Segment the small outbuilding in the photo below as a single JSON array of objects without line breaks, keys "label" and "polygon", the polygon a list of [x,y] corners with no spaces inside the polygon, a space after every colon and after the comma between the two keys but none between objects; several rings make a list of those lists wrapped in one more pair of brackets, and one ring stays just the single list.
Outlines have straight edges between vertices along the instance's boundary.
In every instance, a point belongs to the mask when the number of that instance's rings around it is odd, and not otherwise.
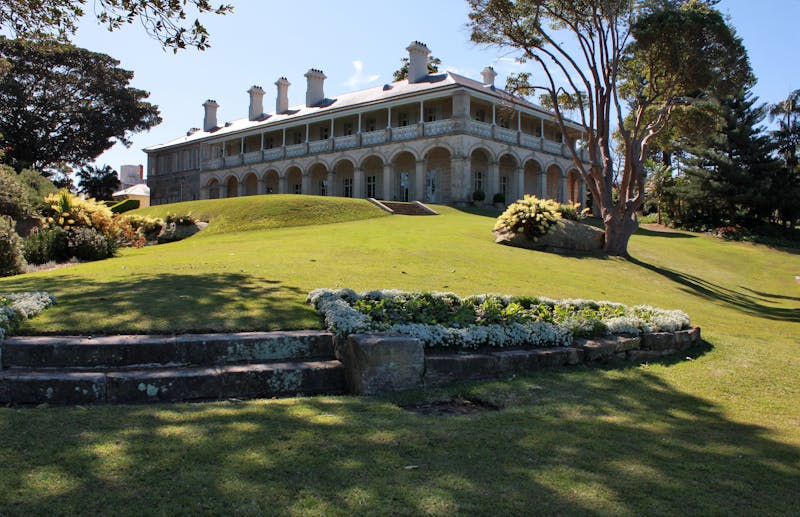
[{"label": "small outbuilding", "polygon": [[112,196],[116,200],[133,199],[139,200],[139,207],[142,208],[150,206],[150,188],[145,184],[138,184],[113,193]]}]

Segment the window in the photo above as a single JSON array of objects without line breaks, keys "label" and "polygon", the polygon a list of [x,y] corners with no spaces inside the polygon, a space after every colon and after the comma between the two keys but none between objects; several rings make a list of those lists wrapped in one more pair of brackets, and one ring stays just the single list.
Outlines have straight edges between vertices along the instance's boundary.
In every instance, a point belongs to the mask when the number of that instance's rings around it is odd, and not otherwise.
[{"label": "window", "polygon": [[475,119],[478,121],[482,122],[486,122],[486,114],[485,110],[481,109],[478,109],[475,113]]},{"label": "window", "polygon": [[366,121],[366,130],[369,132],[375,131],[377,126],[377,122],[375,118],[368,118]]},{"label": "window", "polygon": [[265,137],[265,149],[272,149],[274,146],[274,137],[269,136],[271,137]]},{"label": "window", "polygon": [[508,176],[501,176],[500,179],[500,191],[503,195],[505,200],[506,199],[508,198]]},{"label": "window", "polygon": [[408,126],[409,122],[409,117],[408,112],[404,111],[400,112],[398,112],[398,127],[403,127]]},{"label": "window", "polygon": [[353,197],[353,178],[344,178],[343,180],[344,192],[344,197]]},{"label": "window", "polygon": [[351,122],[345,122],[343,125],[343,133],[346,137],[353,134],[353,123]]},{"label": "window", "polygon": [[303,143],[303,133],[299,131],[295,131],[294,136],[294,144],[299,144]]},{"label": "window", "polygon": [[325,140],[329,139],[329,127],[325,126],[319,128],[319,140]]},{"label": "window", "polygon": [[366,196],[369,198],[375,198],[376,194],[377,176],[373,175],[374,176],[366,176]]},{"label": "window", "polygon": [[476,171],[474,174],[474,180],[473,191],[482,191],[484,190],[483,185],[483,180],[484,174],[480,171]]},{"label": "window", "polygon": [[327,181],[325,180],[320,180],[318,186],[318,191],[320,196],[326,196],[327,194]]},{"label": "window", "polygon": [[428,107],[426,108],[425,109],[425,120],[428,122],[436,121],[438,119],[437,115],[437,111],[436,107]]}]

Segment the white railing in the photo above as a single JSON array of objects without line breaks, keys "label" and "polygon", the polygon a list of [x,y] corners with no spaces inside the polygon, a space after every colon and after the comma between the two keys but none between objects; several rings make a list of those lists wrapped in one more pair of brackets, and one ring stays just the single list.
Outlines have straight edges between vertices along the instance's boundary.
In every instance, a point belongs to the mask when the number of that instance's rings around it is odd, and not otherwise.
[{"label": "white railing", "polygon": [[424,125],[424,132],[425,136],[435,136],[449,133],[453,131],[455,126],[453,119],[448,119],[444,120],[427,122]]},{"label": "white railing", "polygon": [[470,120],[468,124],[468,132],[474,135],[487,138],[491,138],[491,124],[474,120]]},{"label": "white railing", "polygon": [[250,164],[257,163],[262,161],[262,155],[261,151],[256,151],[252,152],[246,153],[243,156],[243,162],[246,164]]},{"label": "white railing", "polygon": [[387,139],[386,136],[386,130],[377,130],[375,131],[367,132],[362,134],[362,145],[371,145],[385,143]]},{"label": "white railing", "polygon": [[233,156],[225,156],[224,159],[224,164],[226,167],[240,165],[242,164],[242,159],[241,155],[235,155]]},{"label": "white railing", "polygon": [[353,148],[357,146],[357,135],[349,135],[343,136],[335,137],[334,142],[334,148],[337,150],[348,149]]},{"label": "white railing", "polygon": [[203,161],[203,169],[217,169],[222,167],[223,163],[222,158],[213,158],[211,159],[207,159]]},{"label": "white railing", "polygon": [[517,131],[505,128],[499,127],[495,127],[495,138],[502,141],[512,143],[517,143]]},{"label": "white railing", "polygon": [[328,151],[330,150],[330,140],[321,140],[309,142],[309,153],[316,153]]},{"label": "white railing", "polygon": [[561,155],[562,151],[561,143],[559,143],[547,140],[543,140],[543,151],[551,153]]},{"label": "white railing", "polygon": [[304,155],[307,151],[306,144],[299,144],[288,146],[286,146],[286,157],[294,157]]},{"label": "white railing", "polygon": [[263,159],[266,161],[270,161],[280,159],[283,157],[283,150],[282,146],[277,148],[269,149],[265,149],[263,152]]},{"label": "white railing", "polygon": [[521,138],[520,144],[524,146],[537,149],[541,148],[542,142],[541,138],[535,136],[522,133],[520,138]]},{"label": "white railing", "polygon": [[417,125],[413,125],[400,127],[392,128],[392,141],[399,141],[411,139],[418,137]]}]

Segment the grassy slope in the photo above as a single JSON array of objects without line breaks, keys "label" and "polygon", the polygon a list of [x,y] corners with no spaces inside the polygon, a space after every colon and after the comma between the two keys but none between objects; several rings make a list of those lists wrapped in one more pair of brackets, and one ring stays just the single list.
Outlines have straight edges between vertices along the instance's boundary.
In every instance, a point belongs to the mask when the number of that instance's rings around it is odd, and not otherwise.
[{"label": "grassy slope", "polygon": [[[703,330],[707,345],[693,351],[693,360],[615,369],[581,369],[539,373],[510,381],[481,383],[384,399],[326,398],[157,406],[0,410],[0,513],[40,513],[54,506],[66,512],[124,512],[297,513],[451,513],[455,510],[484,513],[789,514],[800,505],[800,362],[797,355],[800,315],[798,256],[757,246],[722,242],[694,234],[641,232],[630,243],[635,260],[565,257],[497,246],[491,242],[491,219],[442,207],[440,217],[420,218],[392,217],[322,226],[199,236],[180,243],[129,252],[114,260],[4,280],[0,290],[45,288],[59,295],[59,304],[32,322],[29,331],[291,328],[318,326],[320,322],[302,302],[308,289],[323,286],[426,288],[467,293],[488,291],[606,299],[684,309]],[[455,393],[480,396],[507,406],[505,411],[468,417],[423,417],[407,414],[390,403],[395,399],[424,400]]]}]

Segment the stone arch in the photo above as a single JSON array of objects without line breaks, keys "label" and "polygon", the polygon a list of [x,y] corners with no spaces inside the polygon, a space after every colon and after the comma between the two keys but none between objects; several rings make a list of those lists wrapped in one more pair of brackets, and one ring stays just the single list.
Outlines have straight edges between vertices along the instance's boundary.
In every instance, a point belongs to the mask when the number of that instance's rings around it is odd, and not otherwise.
[{"label": "stone arch", "polygon": [[364,196],[383,199],[384,197],[384,180],[383,176],[385,163],[383,157],[377,154],[371,154],[366,156],[361,160],[360,167],[362,169],[364,178]]},{"label": "stone arch", "polygon": [[542,187],[542,178],[543,170],[541,163],[534,158],[530,158],[525,161],[523,169],[524,180],[523,185],[524,194],[533,195],[540,198],[546,197]]},{"label": "stone arch", "polygon": [[244,195],[247,196],[258,195],[258,184],[259,182],[256,173],[251,171],[249,172],[243,177],[242,182],[244,189]]},{"label": "stone arch", "polygon": [[299,194],[303,193],[303,171],[297,165],[293,165],[286,168],[284,172],[287,187],[286,188],[286,193],[293,194]]},{"label": "stone arch", "polygon": [[416,155],[412,149],[408,148],[393,153],[391,161],[392,169],[390,183],[389,196],[390,200],[401,201],[408,201],[413,200],[416,171],[416,163],[418,159]]},{"label": "stone arch", "polygon": [[266,194],[275,194],[280,192],[280,177],[279,172],[275,169],[268,169],[263,173],[262,177],[262,181],[264,185],[264,190]]},{"label": "stone arch", "polygon": [[208,199],[219,199],[221,191],[220,190],[220,181],[215,177],[213,177],[208,180],[207,186],[208,194]]},{"label": "stone arch", "polygon": [[330,187],[330,195],[335,195],[343,197],[361,197],[360,192],[356,192],[355,177],[355,162],[348,158],[344,157],[336,161],[332,169],[333,175],[333,183]]},{"label": "stone arch", "polygon": [[[519,163],[521,162],[515,153],[507,152],[501,155],[498,160],[498,183],[496,186],[496,192],[487,193],[487,199],[492,196],[498,193],[503,194],[503,199],[506,204],[512,202],[520,197],[517,192]],[[493,199],[488,200],[493,202]]]},{"label": "stone arch", "polygon": [[391,152],[389,156],[388,162],[394,163],[398,156],[404,153],[408,153],[412,156],[415,161],[419,159],[419,155],[416,150],[410,147],[406,146],[402,146],[402,147]]},{"label": "stone arch", "polygon": [[329,185],[328,172],[328,168],[322,161],[312,164],[307,170],[310,181],[310,194],[324,196],[328,196],[333,195],[332,190],[332,185]]},{"label": "stone arch", "polygon": [[415,199],[418,199],[433,203],[448,201],[460,196],[460,192],[453,192],[461,190],[461,181],[457,182],[459,188],[453,189],[452,163],[453,153],[449,145],[433,145],[424,154],[424,178],[417,178],[415,195]]},{"label": "stone arch", "polygon": [[471,157],[476,150],[480,150],[484,152],[489,161],[496,161],[496,153],[488,147],[486,146],[484,142],[476,142],[467,150],[466,156]]},{"label": "stone arch", "polygon": [[494,161],[494,156],[489,150],[482,146],[475,146],[468,156],[470,163],[470,175],[466,189],[467,200],[472,200],[472,196],[474,192],[479,190],[491,198],[492,193],[488,193],[490,170]]},{"label": "stone arch", "polygon": [[556,200],[563,203],[563,193],[561,187],[561,180],[563,176],[563,171],[559,165],[552,163],[546,168],[546,198]]},{"label": "stone arch", "polygon": [[443,141],[441,142],[435,142],[430,144],[426,147],[422,151],[419,156],[423,157],[427,157],[431,152],[438,148],[442,148],[448,152],[451,157],[455,155],[456,153],[453,147],[449,144]]},{"label": "stone arch", "polygon": [[228,198],[237,197],[239,189],[239,181],[237,177],[233,175],[231,175],[226,178],[224,183],[225,187],[225,197]]},{"label": "stone arch", "polygon": [[376,159],[383,163],[387,162],[387,161],[384,155],[380,153],[372,152],[373,153],[368,153],[361,157],[357,164],[357,165],[363,169],[366,165],[368,161],[372,162],[374,164]]}]

